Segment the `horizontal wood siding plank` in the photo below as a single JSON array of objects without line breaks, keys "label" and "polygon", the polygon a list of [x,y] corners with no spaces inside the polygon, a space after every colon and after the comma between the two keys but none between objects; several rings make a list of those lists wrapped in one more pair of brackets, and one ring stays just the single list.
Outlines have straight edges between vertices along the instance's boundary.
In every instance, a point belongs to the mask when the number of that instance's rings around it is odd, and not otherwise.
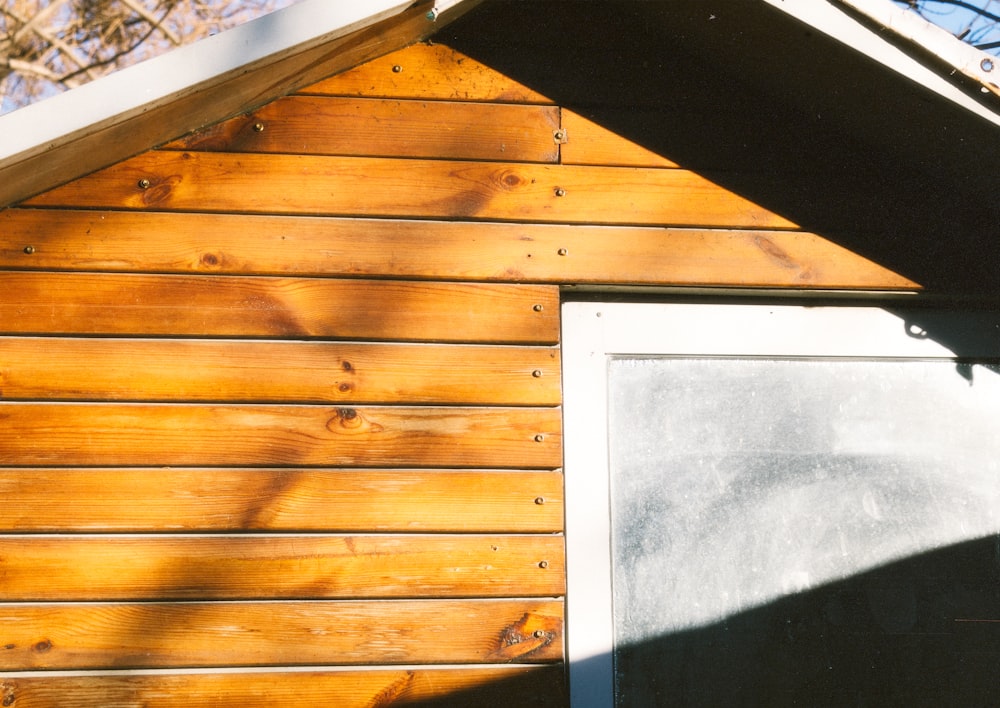
[{"label": "horizontal wood siding plank", "polygon": [[301,89],[299,93],[310,94],[466,101],[483,101],[507,103],[547,104],[552,102],[543,95],[492,68],[442,44],[417,44],[380,57]]},{"label": "horizontal wood siding plank", "polygon": [[411,466],[553,468],[561,466],[561,417],[558,408],[363,407],[247,405],[31,403],[1,403],[0,417],[6,433],[0,440],[0,465],[158,466],[221,466],[268,465],[401,467]]},{"label": "horizontal wood siding plank", "polygon": [[[249,70],[244,66],[195,86],[190,86],[162,101],[140,107],[129,117],[63,136],[56,146],[41,144],[3,171],[0,187],[0,207],[5,207],[73,176],[81,175],[177,137],[222,117],[239,113],[327,77],[363,63],[433,34],[449,18],[441,15],[436,22],[428,22],[426,13],[433,4],[428,0],[414,3],[400,14],[346,35],[273,56]],[[466,0],[460,8],[451,8],[445,11],[453,19],[479,1]]]},{"label": "horizontal wood siding plank", "polygon": [[364,670],[162,674],[88,674],[68,676],[0,676],[0,699],[15,708],[92,708],[99,706],[158,708],[273,708],[277,705],[301,708],[339,708],[404,707],[467,708],[471,706],[517,706],[521,708],[551,708],[568,704],[565,666],[542,665],[530,666]]},{"label": "horizontal wood siding plank", "polygon": [[555,163],[560,151],[552,133],[559,127],[559,113],[556,107],[434,101],[408,101],[307,96],[297,96],[278,100],[252,113],[218,124],[166,145],[168,149],[244,152],[521,161]]},{"label": "horizontal wood siding plank", "polygon": [[248,666],[455,663],[538,663],[562,660],[563,608],[561,601],[515,600],[291,601],[287,602],[78,604],[73,603],[0,605],[0,670],[45,670]]},{"label": "horizontal wood siding plank", "polygon": [[557,471],[457,471],[453,470],[173,469],[128,468],[116,469],[0,468],[0,494],[6,511],[0,517],[0,532],[310,531],[315,532],[560,532],[563,527],[562,473]]},{"label": "horizontal wood siding plank", "polygon": [[159,213],[25,210],[0,211],[0,267],[81,270],[139,271],[202,273],[376,276],[563,283],[593,283],[635,285],[718,285],[878,289],[918,287],[914,282],[813,233],[759,230],[704,230],[639,227],[454,222]]},{"label": "horizontal wood siding plank", "polygon": [[9,334],[74,334],[296,337],[481,342],[552,343],[558,341],[558,291],[555,287],[281,278],[237,278],[21,272],[0,274],[0,329]]},{"label": "horizontal wood siding plank", "polygon": [[25,203],[40,206],[289,214],[439,218],[464,218],[575,223],[774,228],[794,228],[796,224],[687,170],[621,167],[603,167],[437,160],[153,151],[57,188]]},{"label": "horizontal wood siding plank", "polygon": [[261,341],[94,339],[0,337],[0,391],[4,399],[175,401],[438,404],[455,403],[499,405],[559,405],[561,396],[558,349],[543,347],[305,342],[265,342]]},{"label": "horizontal wood siding plank", "polygon": [[288,536],[0,536],[0,597],[5,601],[66,601],[316,599],[491,597],[557,597],[565,592],[562,536],[552,535],[408,535]]},{"label": "horizontal wood siding plank", "polygon": [[[563,109],[561,115],[561,123],[567,140],[561,147],[561,163],[571,165],[602,165],[648,167],[679,167],[678,163],[665,156],[660,155],[571,110]],[[662,119],[663,114],[656,114]]]}]

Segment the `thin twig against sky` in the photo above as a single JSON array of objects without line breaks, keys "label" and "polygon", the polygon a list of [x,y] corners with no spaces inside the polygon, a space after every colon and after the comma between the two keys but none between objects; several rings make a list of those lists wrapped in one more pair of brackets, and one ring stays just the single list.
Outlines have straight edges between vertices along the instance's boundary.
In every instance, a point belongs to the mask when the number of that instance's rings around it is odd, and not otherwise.
[{"label": "thin twig against sky", "polygon": [[918,13],[930,22],[945,29],[960,39],[982,50],[1000,56],[1000,0],[893,0]]},{"label": "thin twig against sky", "polygon": [[290,4],[295,0],[5,0],[0,6],[0,112],[6,112],[78,85],[183,44],[214,34]]}]

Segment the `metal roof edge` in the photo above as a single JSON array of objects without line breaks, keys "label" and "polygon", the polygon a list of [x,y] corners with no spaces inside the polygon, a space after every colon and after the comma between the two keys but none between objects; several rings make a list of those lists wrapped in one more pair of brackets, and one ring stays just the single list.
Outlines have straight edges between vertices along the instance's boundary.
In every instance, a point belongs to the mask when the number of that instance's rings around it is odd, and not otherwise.
[{"label": "metal roof edge", "polygon": [[944,65],[975,81],[984,91],[1000,96],[1000,69],[997,58],[959,39],[944,29],[930,22],[915,12],[894,4],[889,0],[837,0],[842,4],[846,5],[906,41],[911,42],[942,61]]},{"label": "metal roof edge", "polygon": [[[925,60],[931,56],[976,81],[984,92],[997,93],[997,86],[986,77],[985,66],[976,65],[982,71],[966,73],[972,64],[994,57],[966,44],[912,12],[896,6],[889,0],[763,0],[768,4],[863,54],[953,103],[1000,127],[1000,105],[992,108],[960,86],[940,68]],[[889,29],[889,38],[872,27]],[[991,62],[991,71],[1000,72]]]},{"label": "metal roof edge", "polygon": [[[0,116],[0,134],[7,136],[0,148],[0,209],[62,183],[104,167],[202,126],[224,119],[255,106],[244,105],[251,93],[256,106],[285,94],[294,77],[268,77],[266,84],[229,99],[224,96],[213,97],[200,115],[168,109],[185,98],[224,87],[230,82],[295,56],[322,49],[331,42],[348,38],[382,23],[409,19],[415,28],[394,46],[381,47],[377,53],[385,53],[428,36],[441,24],[463,13],[476,0],[361,0],[353,2],[331,2],[327,0],[305,0],[254,21],[137,64],[64,93]],[[170,120],[156,116],[165,112]]]}]

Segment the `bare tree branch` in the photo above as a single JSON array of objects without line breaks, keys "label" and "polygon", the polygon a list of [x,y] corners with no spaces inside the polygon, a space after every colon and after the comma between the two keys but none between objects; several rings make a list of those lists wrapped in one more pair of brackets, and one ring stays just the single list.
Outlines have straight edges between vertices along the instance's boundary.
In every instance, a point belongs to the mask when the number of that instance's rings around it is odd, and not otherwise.
[{"label": "bare tree branch", "polygon": [[16,44],[23,40],[24,35],[34,31],[35,27],[48,21],[52,15],[58,13],[61,7],[68,4],[69,0],[53,0],[50,4],[44,6],[12,36],[12,41]]},{"label": "bare tree branch", "polygon": [[[33,31],[39,36],[51,44],[53,48],[61,51],[64,56],[79,67],[87,71],[89,78],[93,79],[97,75],[90,69],[88,59],[84,56],[80,56],[76,49],[60,38],[43,27],[35,24]],[[23,20],[10,12],[9,14],[23,23]]]},{"label": "bare tree branch", "polygon": [[20,60],[8,58],[3,62],[12,70],[27,75],[31,75],[43,78],[53,82],[60,83],[64,80],[43,66]]},{"label": "bare tree branch", "polygon": [[77,85],[81,81],[96,78],[124,65],[152,56],[168,49],[217,32],[289,4],[294,0],[106,0],[0,0],[0,90],[4,110],[23,105],[40,96]]},{"label": "bare tree branch", "polygon": [[116,64],[122,58],[131,53],[145,42],[157,30],[172,8],[173,7],[169,7],[165,10],[165,14],[159,20],[155,20],[144,34],[138,38],[132,41],[130,45],[122,47],[112,55],[104,59],[93,61],[88,68],[81,69],[70,73],[63,77],[63,82],[68,81],[85,72],[89,69],[93,69]]},{"label": "bare tree branch", "polygon": [[172,8],[168,8],[167,12],[162,18],[158,19],[138,3],[131,0],[121,0],[121,2],[130,8],[138,15],[146,20],[150,25],[159,29],[173,45],[178,46],[181,44],[181,38],[169,28],[163,25],[163,21]]}]

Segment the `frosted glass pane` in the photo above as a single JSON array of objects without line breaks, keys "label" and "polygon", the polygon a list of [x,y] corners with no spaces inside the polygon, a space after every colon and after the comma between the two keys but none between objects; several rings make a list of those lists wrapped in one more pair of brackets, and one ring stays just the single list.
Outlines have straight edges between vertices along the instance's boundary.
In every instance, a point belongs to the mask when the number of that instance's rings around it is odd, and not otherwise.
[{"label": "frosted glass pane", "polygon": [[[989,368],[944,361],[787,360],[712,358],[614,358],[609,361],[609,427],[615,646],[621,648],[719,623],[753,608],[929,550],[995,534],[1000,530],[1000,376]],[[616,681],[622,706],[654,698],[631,689],[627,656],[616,649]]]}]

